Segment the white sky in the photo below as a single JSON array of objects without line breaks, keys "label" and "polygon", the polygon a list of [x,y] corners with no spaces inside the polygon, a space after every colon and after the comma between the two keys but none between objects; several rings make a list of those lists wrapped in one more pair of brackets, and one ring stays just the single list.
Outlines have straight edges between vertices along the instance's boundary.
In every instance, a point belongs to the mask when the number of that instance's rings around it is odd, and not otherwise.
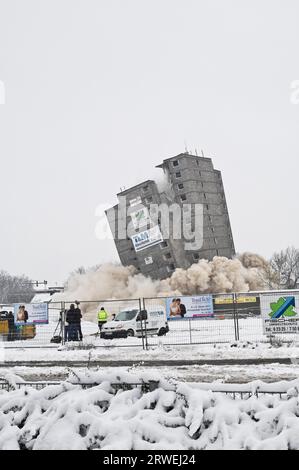
[{"label": "white sky", "polygon": [[299,78],[299,4],[297,0],[6,0],[0,0],[0,78],[6,87],[6,105],[0,105],[0,123],[1,193],[0,268],[13,273],[25,273],[35,279],[63,280],[73,268],[118,259],[113,242],[100,242],[95,235],[95,210],[99,203],[116,203],[116,194],[122,185],[128,187],[156,175],[152,168],[164,159],[184,151],[184,140],[192,152],[196,146],[212,157],[216,168],[222,171],[236,248],[240,252],[248,249],[269,257],[276,250],[298,244],[299,105],[290,104],[290,83]]}]

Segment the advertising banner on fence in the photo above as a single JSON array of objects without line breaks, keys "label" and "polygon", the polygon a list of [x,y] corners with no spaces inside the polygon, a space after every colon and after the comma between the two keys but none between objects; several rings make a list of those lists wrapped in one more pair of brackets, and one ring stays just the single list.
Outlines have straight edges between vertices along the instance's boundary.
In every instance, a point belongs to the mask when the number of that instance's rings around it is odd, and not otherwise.
[{"label": "advertising banner on fence", "polygon": [[299,333],[299,295],[286,294],[261,294],[260,298],[261,300],[261,310],[263,321],[263,333],[267,335],[276,334],[294,334]]},{"label": "advertising banner on fence", "polygon": [[167,318],[170,320],[175,319],[180,319],[185,318],[185,319],[195,318],[197,319],[202,318],[213,317],[214,316],[213,303],[213,299],[211,295],[203,295],[201,296],[186,296],[178,298],[167,298],[166,303]]},{"label": "advertising banner on fence", "polygon": [[155,227],[132,236],[131,238],[136,252],[140,251],[154,245],[162,242],[163,240],[162,234],[161,234],[159,226],[155,226]]},{"label": "advertising banner on fence", "polygon": [[[233,295],[226,295],[228,296],[224,296],[216,297],[214,301],[215,305],[222,305],[233,304]],[[255,296],[242,296],[240,297],[236,296],[236,303],[239,304],[256,303],[257,301],[257,297]]]},{"label": "advertising banner on fence", "polygon": [[14,304],[14,315],[16,324],[26,324],[24,323],[33,324],[48,324],[48,303],[33,303],[31,304]]}]

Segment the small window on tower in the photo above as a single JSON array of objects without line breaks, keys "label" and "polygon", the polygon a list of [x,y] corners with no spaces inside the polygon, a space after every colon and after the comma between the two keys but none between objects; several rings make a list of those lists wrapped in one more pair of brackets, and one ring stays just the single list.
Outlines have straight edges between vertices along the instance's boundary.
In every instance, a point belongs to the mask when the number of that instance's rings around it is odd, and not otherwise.
[{"label": "small window on tower", "polygon": [[160,243],[160,248],[163,249],[168,247],[168,243],[165,241],[164,241]]},{"label": "small window on tower", "polygon": [[175,269],[175,265],[172,263],[167,266],[167,271],[169,272],[173,272]]},{"label": "small window on tower", "polygon": [[181,172],[179,171],[180,172],[176,172],[175,175],[176,178],[180,178],[181,176]]},{"label": "small window on tower", "polygon": [[178,189],[180,190],[184,189],[184,185],[182,184],[178,184]]},{"label": "small window on tower", "polygon": [[182,195],[181,196],[181,201],[186,201],[187,199],[186,195],[184,194]]},{"label": "small window on tower", "polygon": [[194,253],[193,255],[193,259],[197,261],[198,259],[199,261],[199,254],[198,253]]},{"label": "small window on tower", "polygon": [[176,167],[180,164],[179,163],[178,161],[174,161],[172,162],[174,167]]}]

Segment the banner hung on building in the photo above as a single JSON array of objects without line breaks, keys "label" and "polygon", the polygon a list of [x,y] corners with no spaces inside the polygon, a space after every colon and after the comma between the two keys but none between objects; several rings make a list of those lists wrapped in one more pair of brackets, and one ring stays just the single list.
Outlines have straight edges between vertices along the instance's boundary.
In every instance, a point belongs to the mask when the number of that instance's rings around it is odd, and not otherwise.
[{"label": "banner hung on building", "polygon": [[163,241],[163,237],[159,227],[158,225],[148,230],[146,230],[130,237],[134,246],[135,251],[137,252],[148,248],[162,242]]},{"label": "banner hung on building", "polygon": [[130,214],[135,231],[136,230],[143,227],[148,226],[150,225],[151,221],[148,210],[146,207],[145,207],[131,213]]},{"label": "banner hung on building", "polygon": [[189,319],[191,318],[196,319],[205,318],[214,316],[213,299],[211,295],[203,295],[201,296],[183,296],[179,298],[167,298],[166,302],[166,306],[167,318],[170,320],[175,320],[184,318]]},{"label": "banner hung on building", "polygon": [[48,324],[48,303],[38,303],[26,304],[20,303],[14,305],[14,315],[16,324],[26,324],[24,323],[33,324]]},{"label": "banner hung on building", "polygon": [[267,335],[276,334],[294,334],[299,333],[299,294],[294,295],[281,293],[282,294],[261,294],[260,298],[261,300],[261,310],[263,321],[263,333]]}]

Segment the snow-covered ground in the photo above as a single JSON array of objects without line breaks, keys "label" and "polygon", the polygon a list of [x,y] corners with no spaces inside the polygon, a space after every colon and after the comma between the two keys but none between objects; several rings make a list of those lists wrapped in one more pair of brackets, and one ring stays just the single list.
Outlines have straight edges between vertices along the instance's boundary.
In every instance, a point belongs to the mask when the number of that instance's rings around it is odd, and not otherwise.
[{"label": "snow-covered ground", "polygon": [[[71,379],[58,385],[49,386],[40,391],[27,387],[11,391],[0,391],[0,449],[99,449],[106,450],[121,449],[136,450],[141,449],[148,450],[171,449],[177,450],[224,449],[299,449],[299,402],[298,398],[299,380],[290,383],[268,385],[268,391],[277,390],[278,386],[287,393],[283,396],[266,394],[258,397],[254,396],[248,399],[233,399],[229,396],[203,386],[165,380],[157,373],[130,373],[117,370],[110,370],[105,372],[79,372]],[[159,381],[159,386],[151,392],[143,392],[140,386],[135,386],[130,390],[116,390],[111,384],[120,383],[131,384],[149,380]],[[89,389],[83,389],[77,384],[82,382],[99,384]],[[256,390],[257,384],[252,384],[251,390]],[[11,384],[16,379],[10,377]]]},{"label": "snow-covered ground", "polygon": [[[214,366],[210,365],[190,366],[155,367],[145,366],[141,363],[130,367],[116,367],[121,372],[127,371],[146,372],[152,373],[157,372],[162,376],[168,379],[172,379],[190,383],[197,383],[202,382],[211,384],[220,383],[224,384],[226,383],[241,384],[248,383],[255,380],[261,380],[266,383],[273,383],[282,380],[290,381],[299,378],[299,365],[282,365],[277,363],[262,365],[240,365]],[[0,369],[0,379],[12,372],[27,381],[57,381],[64,380],[69,376],[70,371],[81,372],[86,371],[86,368],[78,367],[70,367],[61,365],[49,367],[18,366]],[[95,367],[91,365],[89,370],[94,370],[103,371],[108,368]]]},{"label": "snow-covered ground", "polygon": [[[0,449],[152,449],[299,449],[299,403],[298,399],[299,381],[299,343],[271,344],[260,338],[235,342],[233,335],[230,341],[221,343],[185,345],[168,344],[178,337],[187,336],[190,332],[178,330],[180,322],[173,322],[173,331],[165,337],[155,337],[148,351],[143,350],[141,339],[131,338],[105,341],[96,337],[97,325],[91,322],[83,322],[84,345],[77,343],[68,343],[64,346],[54,345],[50,348],[7,348],[8,343],[0,343],[0,378],[10,378],[12,373],[27,381],[62,381],[61,384],[49,386],[40,391],[28,387],[8,392],[0,391]],[[153,367],[147,362],[161,360],[174,361],[179,360],[260,359],[291,358],[291,364],[221,365],[198,365]],[[258,385],[269,390],[289,392],[282,398],[277,395],[265,395],[253,396],[247,400],[235,399],[218,391],[224,389],[255,390]],[[114,392],[111,383],[122,381],[131,383],[140,380],[156,379],[160,381],[160,388],[144,394],[138,387],[131,390]],[[31,343],[34,347],[38,339],[44,346],[46,337],[49,342],[56,324],[52,323],[42,329]],[[100,368],[100,360],[107,361],[129,360],[135,362],[132,367]],[[204,332],[218,336],[221,330],[213,330],[211,321],[201,323],[200,336]],[[94,382],[100,384],[90,389],[85,389],[73,384],[74,378]],[[68,368],[70,361],[88,361],[88,368]],[[34,367],[34,362],[53,362],[56,366]],[[16,366],[5,367],[6,362],[18,362]],[[30,367],[20,366],[24,361],[33,363]]]}]

